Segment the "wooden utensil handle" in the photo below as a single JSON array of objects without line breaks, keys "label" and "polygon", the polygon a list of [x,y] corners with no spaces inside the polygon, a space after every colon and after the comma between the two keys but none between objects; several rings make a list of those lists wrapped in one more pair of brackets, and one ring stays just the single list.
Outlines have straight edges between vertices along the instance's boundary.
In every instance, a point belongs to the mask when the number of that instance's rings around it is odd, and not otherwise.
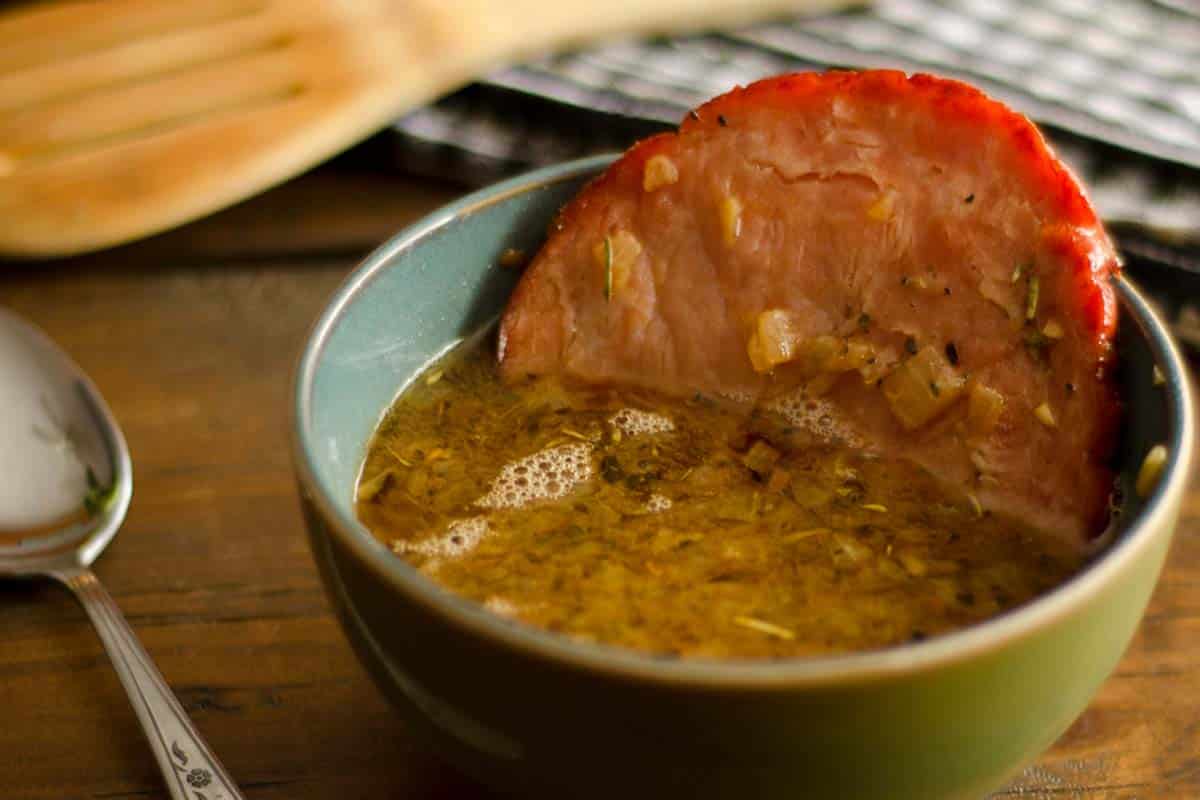
[{"label": "wooden utensil handle", "polygon": [[105,3],[45,3],[0,13],[0,253],[27,256],[63,255],[108,246],[169,228],[223,207],[295,175],[383,127],[399,116],[503,65],[556,49],[625,34],[684,31],[741,22],[782,11],[815,11],[848,4],[846,0],[480,0],[238,0],[213,5],[209,0],[178,0],[168,5],[142,0],[111,0]]},{"label": "wooden utensil handle", "polygon": [[[420,11],[415,14],[412,4],[406,4],[405,18],[437,36],[449,54],[469,64],[470,71],[551,50],[574,46],[619,35],[658,33],[676,33],[733,25],[775,14],[798,12],[812,13],[852,5],[846,0],[658,0],[649,4],[642,0],[606,0],[602,2],[573,2],[569,0],[515,0],[503,3],[485,0],[451,3],[423,0]],[[441,66],[453,68],[446,60]]]}]

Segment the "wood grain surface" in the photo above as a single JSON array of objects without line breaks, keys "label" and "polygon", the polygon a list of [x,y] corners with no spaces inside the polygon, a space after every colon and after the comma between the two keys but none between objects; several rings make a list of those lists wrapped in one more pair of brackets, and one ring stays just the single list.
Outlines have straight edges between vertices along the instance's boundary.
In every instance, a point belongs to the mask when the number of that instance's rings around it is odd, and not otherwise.
[{"label": "wood grain surface", "polygon": [[[421,749],[366,678],[331,616],[307,549],[290,470],[286,433],[291,370],[309,326],[334,287],[368,250],[402,225],[455,196],[450,187],[364,171],[342,160],[211,218],[136,245],[72,260],[34,264],[0,263],[0,301],[44,327],[95,379],[125,428],[135,461],[135,496],[127,524],[96,568],[181,700],[248,798],[481,798],[487,793]],[[62,590],[47,583],[0,583],[0,797],[24,800],[166,798],[119,682],[78,605]],[[1200,798],[1200,491],[1190,496],[1169,563],[1136,641],[1091,706],[1054,748],[997,797],[1025,799]]]}]

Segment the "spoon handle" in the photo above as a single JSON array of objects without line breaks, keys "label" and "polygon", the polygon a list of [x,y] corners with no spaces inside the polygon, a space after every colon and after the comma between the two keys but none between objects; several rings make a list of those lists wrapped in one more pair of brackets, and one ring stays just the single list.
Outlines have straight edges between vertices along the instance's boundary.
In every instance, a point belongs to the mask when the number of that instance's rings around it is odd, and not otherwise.
[{"label": "spoon handle", "polygon": [[55,572],[53,576],[73,591],[90,618],[126,690],[163,775],[172,800],[244,800],[232,780],[209,749],[122,615],[112,598],[89,568],[76,568]]}]

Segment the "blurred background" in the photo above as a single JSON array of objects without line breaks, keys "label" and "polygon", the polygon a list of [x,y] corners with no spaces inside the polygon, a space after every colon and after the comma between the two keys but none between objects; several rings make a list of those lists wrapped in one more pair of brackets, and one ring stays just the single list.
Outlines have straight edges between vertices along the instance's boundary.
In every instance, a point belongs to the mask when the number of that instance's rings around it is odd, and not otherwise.
[{"label": "blurred background", "polygon": [[953,76],[973,83],[1039,122],[1058,150],[1084,181],[1126,255],[1129,270],[1167,306],[1181,339],[1200,348],[1200,4],[1197,0],[877,0],[822,14],[784,17],[745,27],[676,38],[631,39],[551,56],[495,72],[463,90],[395,121],[386,140],[388,160],[401,168],[475,186],[524,169],[585,154],[621,149],[635,138],[676,124],[689,108],[726,89],[772,73],[833,67],[888,67]]},{"label": "blurred background", "polygon": [[[1192,289],[1200,265],[1200,0],[663,0],[649,5],[620,0],[602,4],[525,0],[442,3],[387,0],[178,0],[114,0],[107,2],[28,2],[0,4],[0,215],[0,255],[69,255],[135,239],[185,223],[283,182],[372,136],[342,161],[374,172],[403,171],[465,190],[524,170],[598,152],[621,150],[640,137],[675,125],[688,109],[732,87],[770,74],[835,67],[888,67],[953,76],[971,82],[1038,121],[1083,180],[1143,282]],[[1200,310],[1175,304],[1171,310],[1185,339],[1200,345]],[[619,37],[624,32],[694,31],[688,35]]]}]

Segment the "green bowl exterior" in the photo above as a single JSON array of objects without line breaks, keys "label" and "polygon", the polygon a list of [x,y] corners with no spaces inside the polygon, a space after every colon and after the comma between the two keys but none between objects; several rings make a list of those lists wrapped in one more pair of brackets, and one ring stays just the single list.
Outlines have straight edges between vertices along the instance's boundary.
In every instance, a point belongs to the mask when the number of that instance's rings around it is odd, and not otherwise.
[{"label": "green bowl exterior", "polygon": [[646,684],[639,680],[584,671],[485,640],[451,626],[360,561],[330,534],[334,523],[306,503],[312,545],[327,588],[355,650],[376,681],[414,729],[441,754],[484,782],[523,795],[610,797],[616,792],[663,798],[805,797],[824,798],[981,798],[1051,744],[1080,713],[1121,656],[1140,619],[1171,539],[1166,526],[1140,558],[1082,611],[994,653],[949,666],[832,687],[740,689]]},{"label": "green bowl exterior", "polygon": [[[502,303],[512,279],[489,280],[497,253],[513,243],[534,247],[559,204],[604,162],[595,160],[539,173],[473,196],[403,235],[369,259],[360,278],[405,268],[416,276],[390,297],[386,285],[352,280],[317,329],[298,378],[297,429],[317,427],[344,444],[322,453],[321,435],[297,433],[295,454],[310,542],[322,579],[349,639],[374,679],[425,742],[483,782],[523,795],[599,797],[619,792],[661,798],[980,798],[1053,743],[1079,714],[1116,664],[1135,631],[1168,551],[1183,492],[1171,491],[1156,499],[1151,521],[1137,529],[1137,547],[1124,547],[1120,563],[1087,587],[1086,601],[1061,603],[1035,618],[1041,599],[1026,610],[1030,624],[984,630],[937,644],[900,648],[879,668],[859,668],[869,657],[789,680],[785,663],[727,680],[719,665],[692,675],[679,666],[627,654],[592,646],[563,658],[550,651],[574,646],[554,641],[464,605],[387,553],[348,517],[354,470],[374,422],[398,386],[444,345],[484,323]],[[1155,355],[1145,341],[1156,323],[1141,318],[1123,331],[1132,420],[1121,455],[1127,485],[1147,444],[1181,433],[1175,419],[1190,414],[1184,385],[1171,402],[1147,388]],[[383,379],[331,367],[322,389],[324,363],[355,363],[354,350],[395,354],[377,337],[381,322],[341,324],[351,307],[366,301],[394,306],[398,343],[430,338],[402,362],[374,359],[363,372],[384,371]],[[531,200],[526,188],[551,186]],[[1186,471],[1190,450],[1173,467]],[[360,449],[346,455],[345,442],[358,442]],[[363,405],[376,404],[365,422]],[[640,658],[636,670],[621,666]]]}]

